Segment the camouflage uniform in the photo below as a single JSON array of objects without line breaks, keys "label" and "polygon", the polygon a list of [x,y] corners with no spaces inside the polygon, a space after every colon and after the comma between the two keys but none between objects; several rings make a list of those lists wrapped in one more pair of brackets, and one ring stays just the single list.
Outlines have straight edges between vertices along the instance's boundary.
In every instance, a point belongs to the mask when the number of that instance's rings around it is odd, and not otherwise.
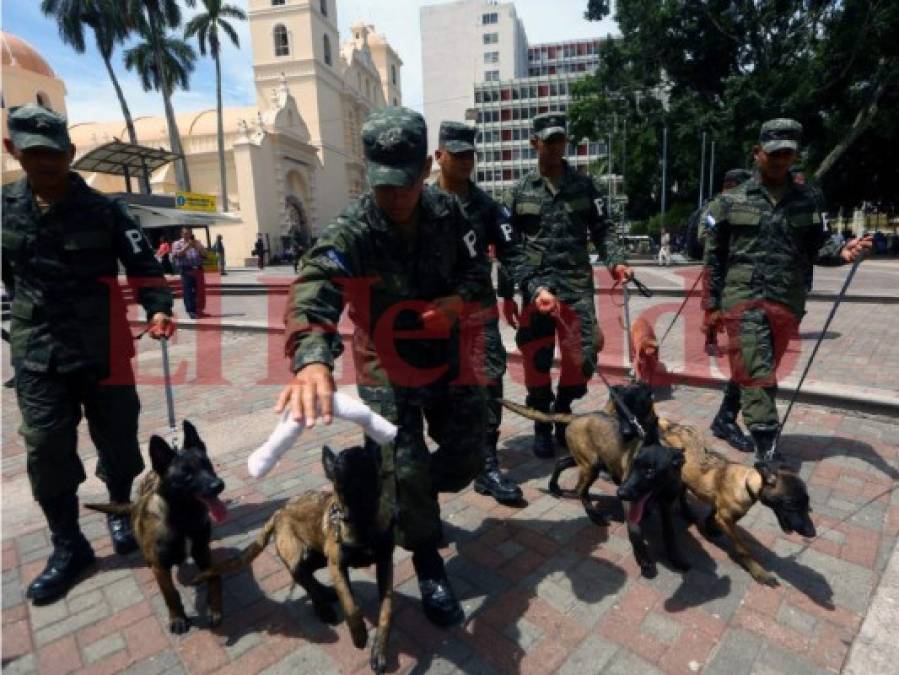
[{"label": "camouflage uniform", "polygon": [[[3,282],[12,299],[10,329],[12,358],[16,373],[16,391],[22,418],[21,432],[26,444],[28,474],[34,496],[40,501],[73,491],[87,478],[76,450],[78,424],[83,410],[99,457],[96,474],[114,491],[118,485],[128,485],[144,468],[137,440],[139,404],[130,363],[134,348],[125,313],[125,304],[117,282],[119,260],[129,276],[140,280],[138,298],[149,317],[158,312],[172,314],[172,297],[151,247],[138,224],[127,213],[125,206],[91,189],[73,171],[67,196],[42,212],[26,179],[3,186]],[[16,146],[30,123],[56,124],[45,110],[23,120],[10,119],[10,125],[22,124]]]},{"label": "camouflage uniform", "polygon": [[[757,174],[737,188],[721,194],[709,205],[706,225],[708,229],[705,258],[709,287],[706,308],[711,311],[723,310],[729,341],[729,354],[732,376],[740,385],[743,417],[759,447],[759,439],[773,438],[778,428],[775,371],[804,312],[807,291],[805,281],[812,265],[841,265],[840,246],[831,239],[821,215],[820,192],[789,180],[788,189],[779,202],[775,202]],[[801,127],[796,121],[780,119],[763,124],[760,141],[765,152],[773,152],[784,148],[797,150]]]},{"label": "camouflage uniform", "polygon": [[[490,282],[492,267],[487,255],[487,248],[492,245],[499,264],[500,279],[511,279],[508,270],[518,268],[523,259],[520,245],[509,222],[509,211],[469,180],[467,196],[455,195],[460,201],[472,227],[476,233],[482,257],[485,264],[484,277],[487,282],[478,299],[485,311],[481,312],[485,351],[485,368],[487,404],[485,455],[485,470],[475,482],[475,489],[482,494],[491,494],[501,502],[512,503],[519,501],[522,495],[520,488],[500,473],[497,447],[502,416],[503,376],[506,370],[507,354],[502,341],[496,302],[497,294]],[[442,122],[440,130],[439,141],[441,150],[450,153],[474,152],[476,129],[459,122]],[[512,298],[514,291],[512,283],[500,283],[500,289],[502,298]],[[429,188],[432,192],[449,195],[436,181]]]},{"label": "camouflage uniform", "polygon": [[[593,270],[589,260],[588,239],[592,240],[599,256],[611,271],[617,265],[625,263],[625,256],[617,243],[612,224],[604,210],[604,200],[599,188],[591,177],[579,174],[565,162],[564,172],[556,187],[536,169],[521,179],[506,197],[506,204],[511,213],[511,224],[523,243],[524,260],[518,280],[524,309],[516,340],[523,357],[527,390],[527,405],[542,411],[549,411],[554,399],[549,375],[555,346],[555,336],[558,331],[562,362],[555,410],[568,413],[572,401],[586,394],[586,385],[596,369],[600,338],[595,312]],[[533,134],[543,139],[565,132],[565,117],[555,112],[534,117]],[[536,312],[531,303],[541,286],[553,293],[561,303],[560,319]]]},{"label": "camouflage uniform", "polygon": [[[465,369],[483,361],[483,347],[467,361],[459,360],[460,342],[468,342],[467,352],[477,347],[478,340],[469,340],[476,330],[464,321],[448,334],[427,335],[420,325],[420,312],[434,299],[459,294],[471,310],[477,309],[487,278],[476,236],[456,198],[427,190],[421,195],[415,231],[411,238],[403,237],[378,207],[371,192],[364,194],[336,219],[302,260],[299,277],[292,286],[286,317],[286,348],[295,372],[311,362],[332,365],[344,349],[336,325],[345,305],[355,326],[352,348],[359,395],[371,408],[400,426],[396,441],[381,448],[384,481],[383,508],[395,508],[397,542],[409,550],[438,543],[441,533],[437,492],[463,490],[482,469],[485,408],[484,388]],[[402,108],[387,108],[372,114],[362,131],[371,185],[410,185],[410,173],[421,172],[426,155],[426,131],[422,116]],[[431,455],[425,443],[423,417],[428,423],[428,434],[441,444]],[[404,170],[395,166],[398,158],[410,166]]]}]

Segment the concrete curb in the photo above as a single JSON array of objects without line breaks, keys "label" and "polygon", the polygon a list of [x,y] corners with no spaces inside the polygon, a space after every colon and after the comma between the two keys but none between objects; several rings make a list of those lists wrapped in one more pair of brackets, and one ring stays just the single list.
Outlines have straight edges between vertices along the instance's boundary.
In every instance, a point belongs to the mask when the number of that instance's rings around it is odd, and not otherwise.
[{"label": "concrete curb", "polygon": [[899,658],[899,641],[895,640],[899,632],[899,542],[897,542],[875,592],[860,630],[854,639],[842,671],[843,675],[870,675],[881,673],[895,672]]},{"label": "concrete curb", "polygon": [[[875,414],[899,416],[899,394],[884,390],[827,382],[813,382],[807,380],[797,399],[801,403],[820,405]],[[273,326],[261,321],[245,321],[211,322],[200,320],[178,319],[178,329],[205,331],[232,331],[250,333],[283,334],[284,328],[280,326]],[[680,372],[669,372],[671,384],[719,390],[726,381],[726,377],[716,374],[700,373],[687,369]],[[782,400],[790,400],[799,379],[790,377],[780,383],[777,397]],[[628,376],[628,368],[622,365],[606,363],[599,361],[606,376],[624,377]],[[509,351],[508,356],[511,362],[520,363],[521,355],[516,351]],[[131,320],[133,326],[146,326],[144,321]],[[349,333],[342,333],[345,342],[352,338]],[[554,359],[554,366],[559,367],[558,359]]]}]

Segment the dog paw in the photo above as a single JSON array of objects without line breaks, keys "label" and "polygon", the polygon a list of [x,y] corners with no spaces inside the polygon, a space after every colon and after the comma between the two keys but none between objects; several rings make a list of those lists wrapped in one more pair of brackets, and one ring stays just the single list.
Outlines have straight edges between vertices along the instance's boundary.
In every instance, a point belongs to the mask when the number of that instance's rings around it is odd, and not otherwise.
[{"label": "dog paw", "polygon": [[650,561],[640,564],[641,575],[645,578],[652,579],[656,577],[658,573],[656,562]]},{"label": "dog paw", "polygon": [[759,583],[771,587],[775,587],[779,586],[779,581],[774,575],[763,570],[760,570],[751,575]]},{"label": "dog paw", "polygon": [[335,625],[340,622],[338,615],[335,609],[331,604],[319,603],[320,604],[313,604],[314,610],[319,618],[325,623],[331,625]]},{"label": "dog paw", "polygon": [[385,651],[379,643],[380,641],[376,638],[371,650],[370,663],[371,670],[378,675],[380,675],[386,672],[387,662]]},{"label": "dog paw", "polygon": [[222,614],[219,612],[210,612],[209,616],[209,620],[210,626],[215,627],[219,626],[222,622]]},{"label": "dog paw", "polygon": [[347,618],[347,622],[351,635],[352,640],[354,645],[357,649],[361,649],[365,647],[367,643],[368,635],[364,621],[359,613]]},{"label": "dog paw", "polygon": [[171,633],[180,635],[186,633],[190,627],[190,620],[185,617],[176,617],[171,619],[170,618],[169,628]]}]

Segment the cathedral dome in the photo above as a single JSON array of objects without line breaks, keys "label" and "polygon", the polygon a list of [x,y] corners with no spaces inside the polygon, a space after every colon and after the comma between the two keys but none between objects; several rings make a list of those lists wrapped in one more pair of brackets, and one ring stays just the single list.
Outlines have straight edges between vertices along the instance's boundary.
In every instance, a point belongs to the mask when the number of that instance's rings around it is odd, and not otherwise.
[{"label": "cathedral dome", "polygon": [[55,74],[43,57],[27,42],[7,32],[0,31],[0,50],[2,50],[2,65],[16,67],[55,79]]}]

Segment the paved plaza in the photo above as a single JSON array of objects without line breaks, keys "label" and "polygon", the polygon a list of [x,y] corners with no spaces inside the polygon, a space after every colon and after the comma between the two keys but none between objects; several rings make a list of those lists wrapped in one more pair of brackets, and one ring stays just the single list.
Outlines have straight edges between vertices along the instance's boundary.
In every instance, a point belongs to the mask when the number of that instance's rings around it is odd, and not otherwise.
[{"label": "paved plaza", "polygon": [[[818,537],[812,540],[782,534],[771,511],[757,504],[741,522],[756,555],[781,581],[776,588],[759,586],[732,559],[727,541],[708,540],[678,519],[690,572],[678,573],[661,561],[656,579],[639,577],[612,485],[599,480],[593,488],[613,516],[609,528],[590,523],[577,500],[556,499],[545,491],[552,464],[530,453],[530,422],[506,413],[500,446],[502,463],[523,486],[527,503],[520,508],[500,506],[470,489],[441,497],[447,542],[441,550],[467,616],[464,625],[445,631],[430,626],[419,608],[417,587],[408,553],[398,550],[395,559],[396,600],[389,672],[468,673],[821,673],[841,671],[851,650],[878,639],[877,631],[856,642],[895,550],[899,526],[899,422],[894,415],[842,409],[834,395],[829,405],[797,405],[784,432],[781,448],[797,462],[808,485]],[[195,589],[178,585],[194,625],[184,637],[168,634],[166,609],[155,582],[138,553],[124,558],[113,555],[103,516],[82,510],[82,524],[98,555],[97,571],[54,605],[33,608],[24,598],[25,585],[40,571],[50,550],[45,524],[30,494],[14,396],[3,391],[2,508],[3,673],[366,673],[369,652],[354,649],[345,626],[324,626],[270,548],[255,561],[252,570],[225,579],[225,620],[211,630]],[[171,347],[177,416],[196,423],[226,487],[231,517],[214,531],[213,549],[221,559],[248,544],[266,518],[290,496],[326,485],[320,462],[321,444],[343,447],[359,441],[359,430],[343,422],[308,432],[265,480],[248,477],[245,457],[266,438],[276,420],[271,410],[285,372],[278,332],[190,330],[186,324]],[[809,377],[820,387],[861,396],[868,390],[887,400],[899,399],[899,304],[852,302],[841,307]],[[158,345],[142,339],[137,364],[140,378],[142,448],[151,434],[167,432]],[[663,415],[705,429],[717,409],[720,394],[712,388],[678,385],[657,405]],[[265,296],[227,296],[211,302],[209,324],[264,323],[269,313]],[[899,264],[877,260],[864,263],[851,290],[858,294],[898,294]],[[670,369],[708,369],[679,325],[662,350]],[[831,305],[813,301],[796,348],[796,376]],[[80,489],[82,503],[107,499],[102,484],[92,476],[96,455],[83,424],[79,443],[90,479]],[[372,572],[353,571],[354,584],[369,625],[376,619],[377,595]],[[602,362],[620,361],[622,337],[614,313],[599,300],[609,349]],[[647,267],[637,273],[649,286],[676,288],[678,270]],[[837,291],[847,269],[817,269],[815,290]],[[506,377],[508,399],[525,399],[517,359]],[[576,403],[576,413],[597,409],[607,396],[595,381],[588,397]],[[235,272],[226,281],[255,283],[256,273]],[[638,312],[655,303],[679,303],[671,297],[635,303]],[[711,445],[740,461],[747,459],[711,438]],[[176,576],[184,583],[196,570],[188,564]],[[574,474],[563,475],[563,487],[573,486]],[[661,333],[671,314],[655,325]]]}]

